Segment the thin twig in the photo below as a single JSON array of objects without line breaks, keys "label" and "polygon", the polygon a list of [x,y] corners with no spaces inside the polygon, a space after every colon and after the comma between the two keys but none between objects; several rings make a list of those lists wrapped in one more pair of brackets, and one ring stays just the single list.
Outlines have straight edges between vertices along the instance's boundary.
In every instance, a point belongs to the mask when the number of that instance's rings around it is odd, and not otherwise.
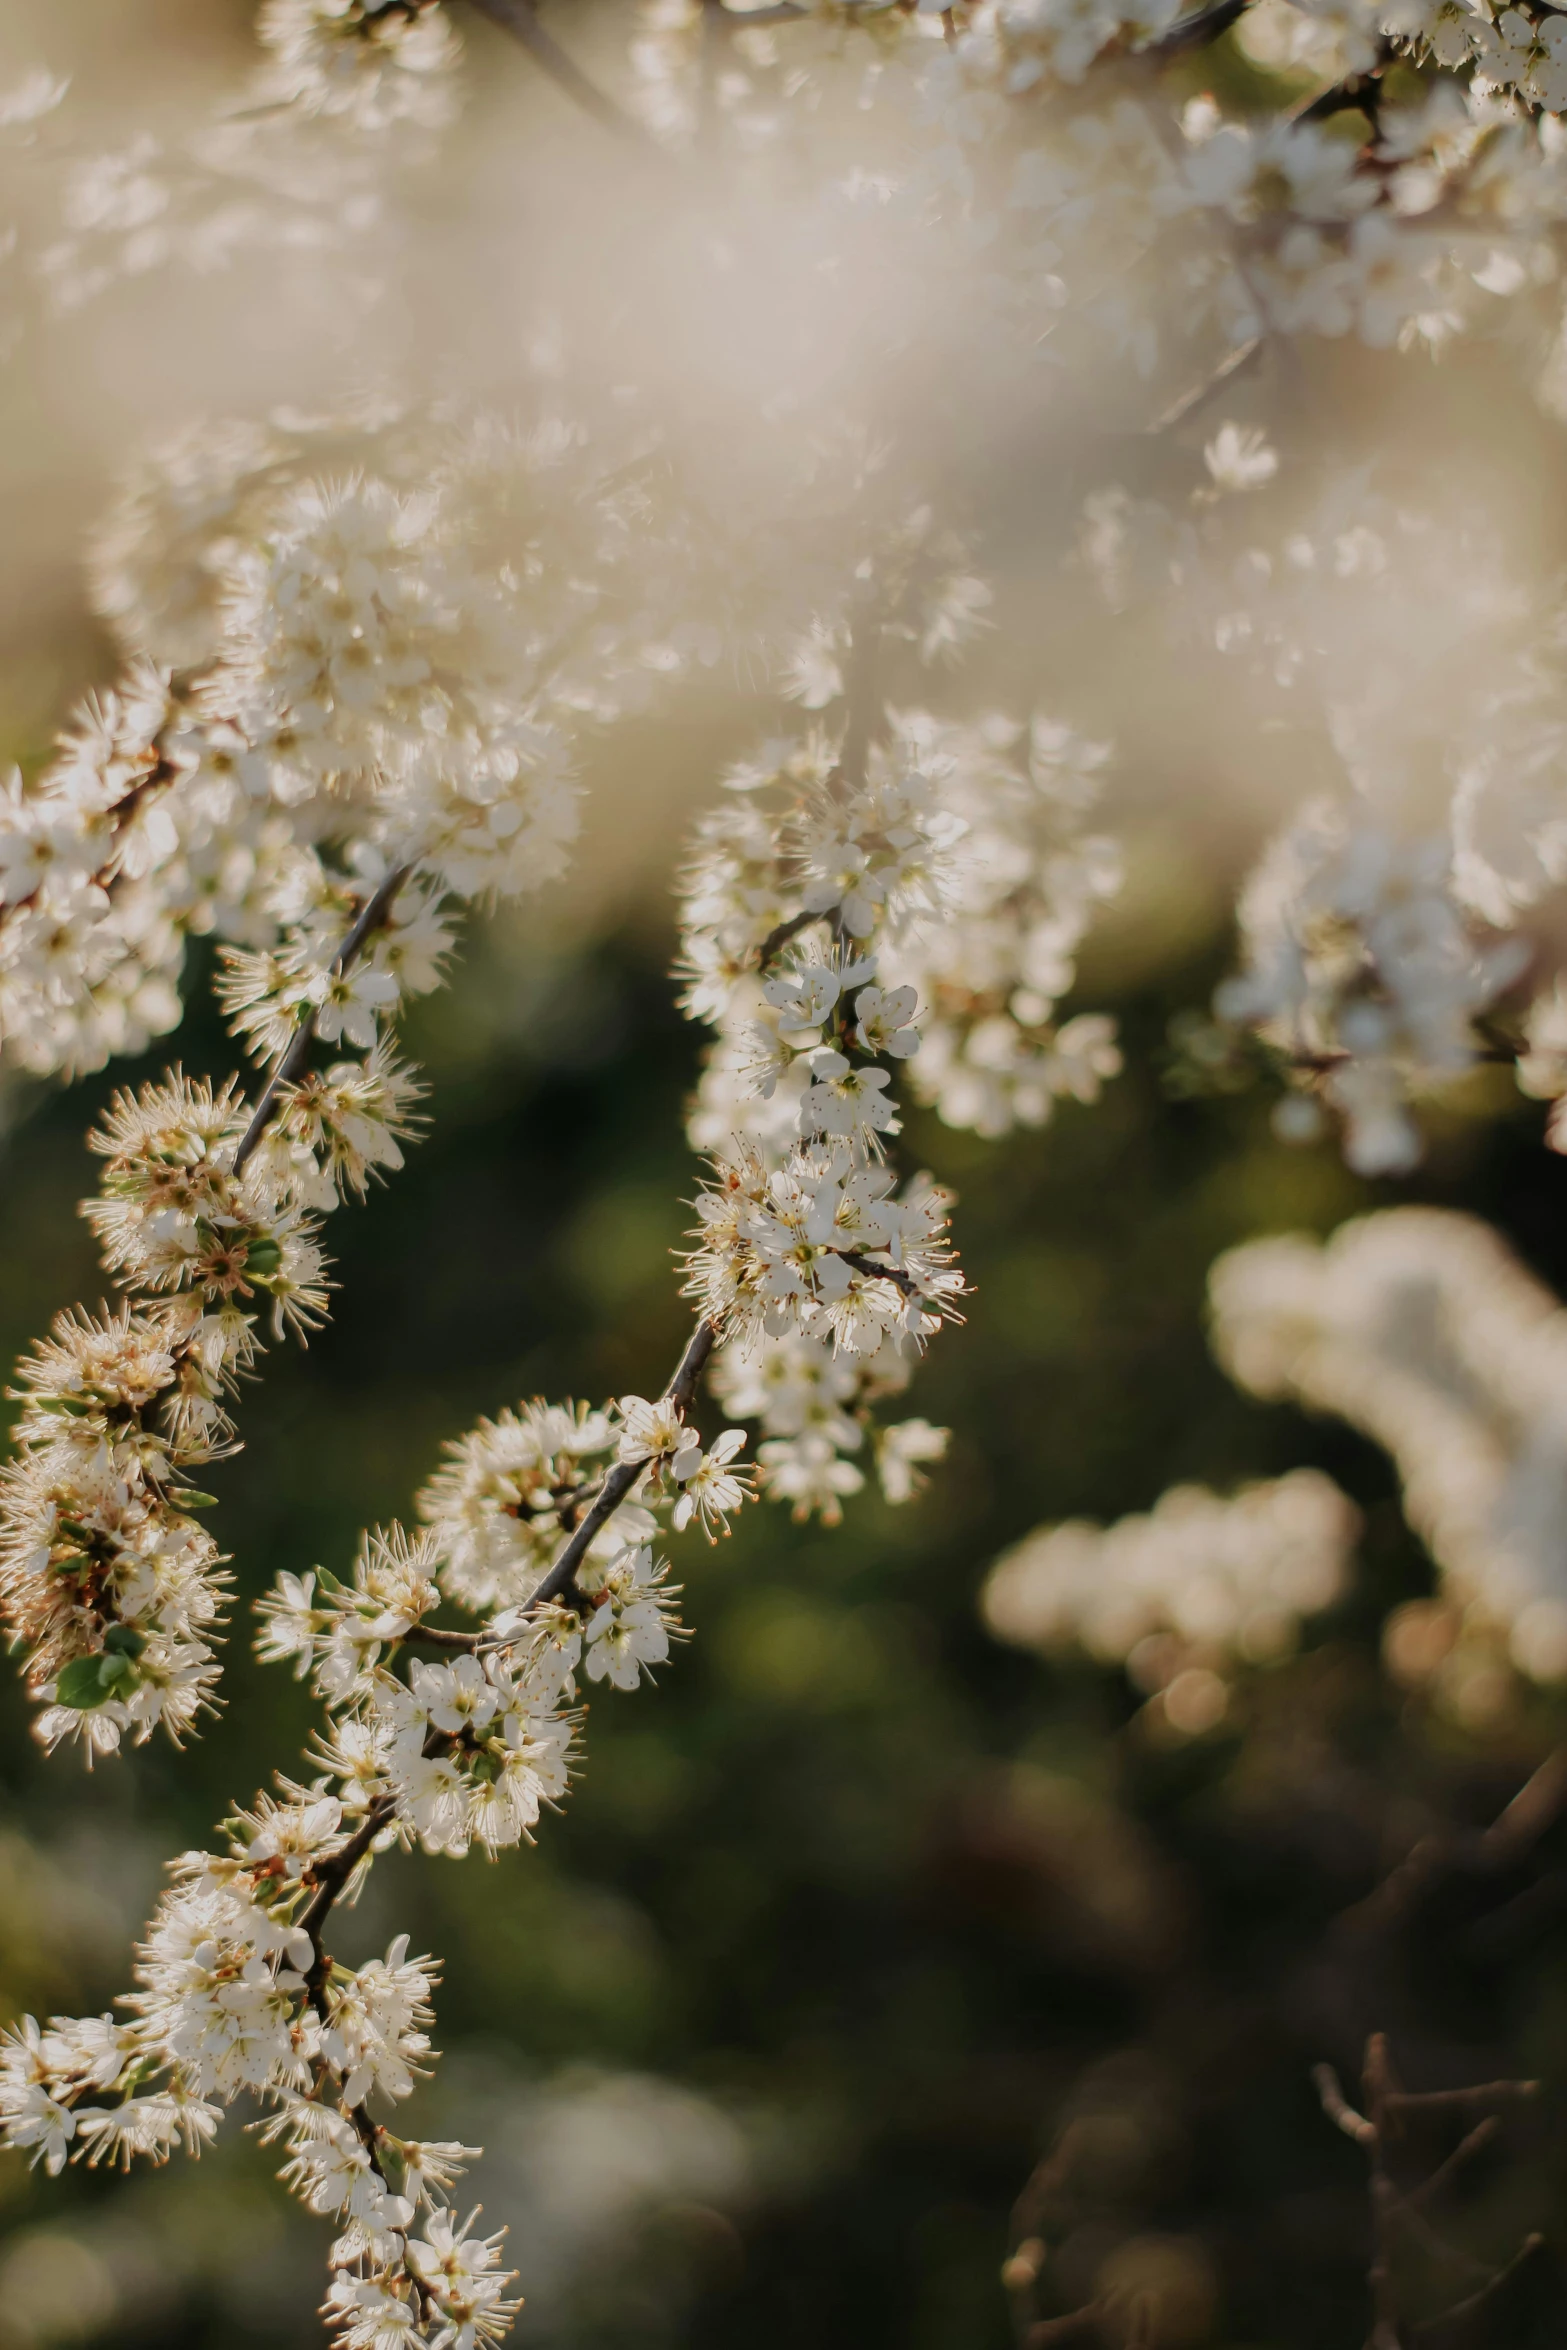
[{"label": "thin twig", "polygon": [[1360,2143],[1368,2142],[1375,2134],[1373,2124],[1348,2103],[1333,2066],[1324,2063],[1314,2067],[1312,2075],[1324,2112],[1345,2135]]},{"label": "thin twig", "polygon": [[873,1259],[859,1251],[837,1250],[836,1253],[844,1263],[868,1277],[890,1281],[908,1298],[923,1298],[924,1293],[915,1279],[905,1269],[880,1265]]},{"label": "thin twig", "polygon": [[396,1799],[389,1795],[377,1799],[354,1834],[340,1848],[314,1865],[313,1876],[317,1889],[298,1923],[316,1946],[316,1962],[311,1971],[312,1978],[328,1964],[320,1943],[321,1927],[358,1863],[365,1857],[375,1839],[396,1813]]},{"label": "thin twig", "polygon": [[1251,0],[1211,0],[1211,4],[1175,25],[1158,39],[1145,45],[1141,53],[1162,59],[1176,56],[1216,41],[1235,24],[1251,4]]},{"label": "thin twig", "polygon": [[640,123],[625,112],[593,83],[543,26],[529,0],[472,0],[473,6],[520,42],[539,66],[580,108],[617,138],[651,153],[660,152]]},{"label": "thin twig", "polygon": [[1414,2328],[1410,2337],[1413,2350],[1446,2350],[1450,2344],[1454,2350],[1473,2319],[1484,2312],[1544,2248],[1545,2237],[1531,2232],[1511,2261],[1498,2271],[1475,2293],[1440,2316]]},{"label": "thin twig", "polygon": [[[530,1613],[561,1596],[573,1601],[572,1586],[577,1569],[598,1532],[627,1498],[648,1464],[646,1458],[618,1463],[605,1476],[597,1501],[585,1515],[532,1596],[527,1609]],[[697,1325],[662,1399],[674,1404],[682,1415],[689,1406],[718,1337],[715,1325],[703,1319]]]},{"label": "thin twig", "polygon": [[1405,2201],[1411,2209],[1422,2209],[1434,2202],[1459,2173],[1465,2164],[1495,2139],[1501,2128],[1501,2118],[1492,2113],[1476,2124],[1452,2152],[1422,2184],[1406,2192]]},{"label": "thin twig", "polygon": [[[1349,2105],[1332,2066],[1319,2064],[1312,2073],[1326,2115],[1368,2152],[1373,2252],[1367,2276],[1374,2321],[1366,2350],[1458,2350],[1471,2319],[1486,2308],[1537,2249],[1540,2239],[1531,2236],[1515,2258],[1498,2271],[1442,2237],[1423,2216],[1423,2210],[1498,2132],[1497,2107],[1536,2096],[1539,2083],[1503,2080],[1453,2090],[1413,2093],[1403,2090],[1392,2067],[1386,2036],[1377,2032],[1368,2039],[1364,2059],[1362,2112]],[[1482,2280],[1471,2297],[1425,2325],[1408,2329],[1402,2317],[1394,2254],[1398,2237],[1410,2238],[1432,2260]],[[1484,2116],[1422,2183],[1406,2191],[1394,2176],[1388,2152],[1400,2143],[1411,2120],[1462,2117],[1478,2107],[1486,2108]]]},{"label": "thin twig", "polygon": [[762,942],[757,951],[757,968],[764,972],[768,965],[787,943],[813,921],[828,919],[825,915],[803,910],[776,925]]},{"label": "thin twig", "polygon": [[1180,395],[1143,430],[1151,438],[1167,433],[1191,415],[1254,359],[1264,349],[1265,337],[1257,334],[1236,347],[1203,380]]},{"label": "thin twig", "polygon": [[[276,1113],[283,1092],[303,1074],[316,1033],[319,1011],[312,1010],[295,1034],[264,1091],[234,1157],[233,1172],[239,1174],[258,1145]],[[413,868],[406,863],[390,873],[367,902],[334,957],[330,969],[339,976],[353,966],[370,936],[383,924],[396,897]]]},{"label": "thin twig", "polygon": [[1411,2114],[1452,2115],[1488,2109],[1500,2104],[1531,2101],[1539,2095],[1541,2086],[1539,2080],[1502,2080],[1463,2088],[1416,2094],[1393,2090],[1384,2101],[1387,2112],[1397,2120]]}]

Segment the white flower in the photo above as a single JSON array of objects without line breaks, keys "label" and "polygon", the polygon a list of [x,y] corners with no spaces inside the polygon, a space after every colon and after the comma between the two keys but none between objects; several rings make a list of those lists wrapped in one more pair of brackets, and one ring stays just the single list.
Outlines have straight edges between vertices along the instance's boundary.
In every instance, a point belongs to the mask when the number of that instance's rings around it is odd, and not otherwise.
[{"label": "white flower", "polygon": [[584,1646],[584,1670],[591,1681],[607,1679],[615,1686],[627,1690],[637,1687],[642,1669],[663,1662],[668,1657],[676,1594],[663,1581],[664,1568],[655,1565],[650,1547],[627,1548],[604,1572],[594,1612],[588,1622]]},{"label": "white flower", "polygon": [[679,1407],[666,1397],[651,1403],[635,1395],[622,1397],[618,1407],[621,1419],[617,1456],[621,1461],[660,1460],[675,1456],[679,1475],[678,1457],[688,1452],[695,1458],[700,1451],[700,1440],[684,1423]]},{"label": "white flower", "polygon": [[1210,476],[1220,489],[1238,493],[1259,487],[1274,478],[1279,466],[1278,454],[1268,443],[1262,428],[1241,426],[1227,421],[1204,449],[1204,460]]},{"label": "white flower", "polygon": [[711,1540],[714,1524],[727,1533],[727,1515],[749,1499],[749,1484],[745,1473],[728,1467],[745,1444],[745,1431],[733,1428],[724,1431],[709,1450],[701,1454],[692,1466],[681,1466],[690,1456],[682,1454],[673,1467],[681,1488],[670,1521],[680,1531],[697,1515]]},{"label": "white flower", "polygon": [[809,1431],[791,1438],[770,1439],[761,1445],[757,1457],[765,1491],[791,1504],[793,1517],[801,1522],[818,1511],[825,1525],[834,1526],[842,1521],[842,1499],[862,1489],[865,1476],[853,1463],[840,1457],[829,1437]]},{"label": "white flower", "polygon": [[876,1451],[877,1470],[884,1497],[890,1504],[900,1505],[908,1501],[923,1483],[922,1465],[945,1458],[950,1432],[919,1418],[889,1425],[881,1431]]},{"label": "white flower", "polygon": [[802,1100],[799,1113],[801,1134],[853,1135],[897,1130],[894,1102],[880,1098],[891,1083],[887,1072],[878,1068],[855,1068],[836,1051],[822,1050],[811,1057],[812,1082]]},{"label": "white flower", "polygon": [[912,1024],[917,999],[914,987],[906,986],[884,991],[876,986],[862,990],[855,1001],[856,1038],[866,1054],[886,1053],[898,1059],[910,1058],[919,1050],[919,1031]]}]

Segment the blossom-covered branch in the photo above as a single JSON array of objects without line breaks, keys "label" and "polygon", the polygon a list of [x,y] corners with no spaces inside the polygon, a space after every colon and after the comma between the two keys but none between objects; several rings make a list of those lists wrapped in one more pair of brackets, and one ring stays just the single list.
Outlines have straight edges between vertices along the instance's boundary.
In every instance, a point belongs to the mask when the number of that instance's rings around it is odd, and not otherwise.
[{"label": "blossom-covered branch", "polygon": [[[633,1690],[679,1634],[675,1589],[654,1547],[663,1524],[721,1529],[749,1492],[734,1430],[706,1448],[688,1416],[712,1334],[700,1324],[663,1397],[595,1411],[535,1402],[462,1438],[417,1502],[426,1531],[411,1538],[398,1526],[366,1537],[350,1578],[284,1576],[262,1610],[261,1654],[309,1674],[327,1709],[307,1785],[288,1778],[224,1821],[217,1849],[185,1854],[140,1949],[125,2018],[27,2020],[5,2040],[0,2065],[0,2136],[48,2167],[200,2152],[242,2089],[263,2102],[262,2138],[285,2149],[282,2177],[310,2209],[336,2221],[326,2314],[344,2350],[439,2350],[500,2339],[516,2310],[494,2236],[458,2219],[448,2195],[475,2149],[404,2138],[376,2110],[405,2099],[428,2066],[437,1966],[396,1939],[386,1957],[352,1969],[333,1959],[326,1936],[335,1907],[356,1898],[377,1854],[400,1844],[460,1858],[476,1843],[491,1857],[532,1837],[543,1807],[563,1800],[582,1721],[576,1678]],[[444,1601],[481,1611],[472,1636],[428,1623]],[[432,1643],[457,1650],[448,1663],[411,1653]]]}]

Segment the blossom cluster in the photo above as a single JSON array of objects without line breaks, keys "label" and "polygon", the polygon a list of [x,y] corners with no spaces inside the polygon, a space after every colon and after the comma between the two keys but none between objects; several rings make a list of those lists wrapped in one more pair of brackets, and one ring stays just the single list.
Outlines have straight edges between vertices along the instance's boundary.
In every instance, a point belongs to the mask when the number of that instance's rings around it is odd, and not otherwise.
[{"label": "blossom cluster", "polygon": [[1437,1597],[1395,1611],[1386,1633],[1389,1668],[1400,1678],[1423,1685],[1460,1718],[1479,1723],[1503,1710],[1521,1682],[1555,1686],[1567,1677],[1567,1572],[1561,1536],[1562,1495],[1567,1477],[1567,1312],[1523,1267],[1493,1229],[1473,1218],[1445,1210],[1398,1207],[1351,1221],[1325,1243],[1294,1234],[1247,1243],[1217,1260],[1210,1283],[1215,1349],[1242,1388],[1346,1419],[1386,1448],[1398,1469],[1408,1521],[1430,1551],[1440,1578]]},{"label": "blossom cluster", "polygon": [[[335,2221],[325,2315],[342,2350],[451,2350],[501,2339],[517,2309],[495,2236],[457,2218],[448,2194],[476,2150],[403,2138],[375,2111],[404,2101],[429,2067],[436,1966],[397,1938],[384,1958],[350,1969],[332,1958],[323,1936],[334,1904],[355,1898],[377,1854],[400,1844],[459,1858],[477,1844],[489,1857],[532,1837],[543,1808],[564,1799],[579,1722],[578,1679],[633,1690],[678,1635],[677,1593],[652,1545],[661,1524],[720,1526],[749,1493],[733,1430],[706,1447],[674,1394],[597,1411],[535,1402],[463,1438],[418,1500],[426,1531],[412,1538],[398,1526],[365,1537],[350,1577],[284,1575],[262,1610],[261,1655],[310,1674],[328,1712],[308,1785],[288,1779],[224,1822],[217,1849],[184,1854],[140,1948],[123,2017],[27,2019],[0,2044],[0,2140],[48,2168],[200,2151],[242,2090],[263,2101],[262,2138],[284,2149],[282,2177],[308,2208]],[[480,1630],[460,1632],[431,1621],[449,1599],[483,1615]],[[605,1502],[596,1528],[586,1525],[594,1497]]]},{"label": "blossom cluster", "polygon": [[[252,1106],[234,1081],[219,1089],[177,1074],[116,1098],[92,1141],[105,1161],[101,1192],[83,1208],[127,1303],[114,1315],[63,1314],[22,1365],[15,1457],[0,1476],[0,1606],[13,1636],[27,1650],[26,1681],[43,1706],[35,1727],[47,1747],[78,1735],[91,1755],[111,1752],[128,1731],[144,1742],[160,1723],[177,1741],[211,1699],[218,1675],[211,1642],[225,1581],[216,1544],[191,1514],[212,1500],[192,1487],[191,1473],[234,1447],[227,1402],[256,1359],[260,1313],[269,1307],[273,1334],[303,1333],[325,1315],[327,1289],[319,1219],[346,1192],[363,1193],[371,1169],[397,1166],[417,1085],[375,1033],[371,1015],[366,1055],[275,1086],[270,1106]],[[336,1036],[354,1015],[341,1004],[312,1008]],[[398,939],[393,905],[385,938]]]},{"label": "blossom cluster", "polygon": [[[577,823],[569,743],[547,694],[556,679],[545,644],[526,657],[530,618],[503,555],[478,544],[483,513],[462,431],[428,427],[383,450],[395,472],[445,456],[447,477],[417,491],[363,466],[379,436],[357,435],[360,465],[332,469],[346,432],[222,434],[182,444],[121,509],[99,558],[100,602],[135,654],[124,686],[89,711],[33,786],[10,785],[0,915],[0,1053],[38,1071],[91,1069],[174,1025],[185,938],[205,932],[258,956],[282,956],[293,981],[316,987],[340,907],[396,867],[414,864],[460,900],[517,893],[559,876]],[[431,916],[408,985],[426,985],[446,937]],[[516,470],[548,474],[550,454],[513,444]]]},{"label": "blossom cluster", "polygon": [[1159,1719],[1177,1733],[1194,1734],[1213,1728],[1229,1708],[1232,1681],[1240,1669],[1288,1656],[1299,1640],[1302,1622],[1342,1596],[1359,1521],[1357,1511],[1331,1479],[1303,1468],[1222,1498],[1198,1486],[1173,1486],[1148,1513],[1125,1518],[1107,1528],[1080,1520],[1038,1530],[997,1560],[984,1586],[981,1608],[990,1631],[1012,1644],[1052,1656],[1080,1648],[1096,1661],[1124,1666],[1133,1683],[1158,1703]]},{"label": "blossom cluster", "polygon": [[950,1125],[994,1137],[1017,1125],[1044,1126],[1062,1098],[1092,1103],[1121,1066],[1113,1019],[1089,1012],[1058,1022],[1055,1006],[1074,987],[1076,953],[1097,912],[1121,887],[1121,858],[1114,839],[1083,829],[1100,793],[1110,749],[1038,714],[1026,730],[995,716],[970,729],[912,718],[931,738],[944,809],[964,827],[946,854],[942,919],[909,932],[889,950],[889,976],[912,989],[923,1009],[918,1056],[910,1062],[910,1087]]},{"label": "blossom cluster", "polygon": [[[1206,446],[1204,478],[1184,511],[1111,493],[1091,501],[1083,551],[1116,606],[1162,587],[1183,639],[1195,634],[1252,669],[1276,728],[1332,780],[1287,816],[1238,892],[1240,968],[1215,997],[1221,1029],[1200,1041],[1222,1076],[1238,1076],[1247,1037],[1286,1090],[1275,1125],[1297,1141],[1339,1124],[1349,1164],[1365,1174],[1406,1173],[1423,1152],[1418,1109],[1485,1061],[1513,1063],[1523,1090],[1557,1103],[1565,1086],[1556,982],[1547,979],[1527,1009],[1513,999],[1541,943],[1524,926],[1567,877],[1559,778],[1567,747],[1567,698],[1556,596],[1529,592],[1484,516],[1411,505],[1338,468],[1305,494],[1262,433],[1227,422]],[[1445,582],[1440,598],[1420,593],[1434,573]]]},{"label": "blossom cluster", "polygon": [[125,129],[105,144],[102,124],[66,84],[41,67],[0,95],[0,134],[19,132],[0,204],[6,211],[12,294],[4,351],[41,315],[50,324],[69,319],[116,289],[175,269],[207,281],[235,264],[262,260],[273,270],[284,253],[297,289],[330,301],[341,325],[364,324],[381,299],[380,262],[402,175],[426,160],[460,105],[460,45],[449,11],[436,0],[262,0],[255,25],[261,54],[241,89],[186,121]]},{"label": "blossom cluster", "polygon": [[270,60],[257,79],[262,101],[296,109],[305,116],[326,116],[360,132],[376,134],[405,123],[428,129],[445,128],[456,110],[455,71],[461,49],[449,13],[439,0],[263,0],[255,30]]},{"label": "blossom cluster", "polygon": [[1108,751],[1040,718],[1029,733],[999,718],[968,727],[883,703],[877,677],[890,642],[912,642],[926,661],[963,639],[987,600],[981,584],[954,570],[917,607],[907,578],[868,562],[851,602],[800,638],[791,662],[791,690],[818,718],[802,734],[770,740],[726,775],[729,800],[701,817],[682,887],[683,1006],[715,1031],[692,1113],[691,1140],[713,1154],[714,1175],[700,1193],[689,1289],[724,1342],[713,1374],[730,1410],[763,1422],[758,1465],[766,1491],[832,1523],[865,1478],[853,1455],[869,1440],[888,1499],[906,1499],[943,1438],[923,1420],[879,1426],[873,1407],[906,1385],[911,1363],[963,1291],[945,1239],[950,1197],[924,1175],[900,1186],[885,1153],[900,1130],[896,1078],[953,1124],[991,1133],[1045,1120],[1063,1094],[1090,1101],[1120,1065],[1111,1022],[1090,1014],[1056,1025],[1055,1003],[1073,984],[1073,956],[1094,910],[1119,881],[1114,844],[1082,829]]},{"label": "blossom cluster", "polygon": [[1283,1133],[1303,1138],[1317,1130],[1317,1099],[1342,1120],[1347,1163],[1364,1174],[1407,1173],[1421,1157],[1422,1142],[1409,1104],[1471,1069],[1480,1054],[1475,1024],[1525,968],[1529,954],[1518,939],[1480,939],[1452,892],[1452,844],[1440,834],[1409,838],[1341,802],[1311,802],[1270,847],[1245,886],[1238,911],[1245,967],[1217,992],[1216,1009],[1222,1018],[1254,1028],[1281,1055],[1287,1072],[1316,1090],[1287,1097],[1276,1114]]},{"label": "blossom cluster", "polygon": [[[950,10],[822,0],[746,25],[746,10],[699,10],[692,0],[655,0],[632,51],[645,117],[658,136],[679,144],[721,126],[736,153],[775,171],[784,152],[804,178],[823,114],[850,93],[876,124],[859,128],[860,165],[895,213],[927,224],[927,249],[958,285],[977,250],[990,253],[994,343],[1125,355],[1143,380],[1205,349],[1221,359],[1271,335],[1356,336],[1373,347],[1440,346],[1461,330],[1483,326],[1493,305],[1550,280],[1567,208],[1567,161],[1553,110],[1567,104],[1567,73],[1550,12],[1458,8],[1436,0],[1370,0],[1298,8],[1279,0],[1241,10],[1238,37],[1267,68],[1314,74],[1316,105],[1233,115],[1160,67],[1228,32],[1232,13],[1180,7],[1179,0],[961,0]],[[1410,56],[1428,72],[1392,74]]]}]

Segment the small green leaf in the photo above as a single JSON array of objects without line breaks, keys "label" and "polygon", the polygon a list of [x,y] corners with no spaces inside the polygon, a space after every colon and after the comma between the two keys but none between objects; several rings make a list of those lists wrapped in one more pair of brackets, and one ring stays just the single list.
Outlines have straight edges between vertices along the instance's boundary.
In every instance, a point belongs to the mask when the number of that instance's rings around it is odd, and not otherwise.
[{"label": "small green leaf", "polygon": [[136,1685],[140,1678],[132,1656],[110,1649],[99,1660],[99,1680],[104,1693],[110,1696],[121,1695]]},{"label": "small green leaf", "polygon": [[57,1703],[80,1710],[89,1710],[100,1704],[108,1694],[101,1680],[101,1670],[105,1660],[101,1654],[73,1658],[61,1671],[57,1678],[56,1689]]},{"label": "small green leaf", "polygon": [[276,1274],[281,1267],[283,1255],[281,1244],[271,1235],[258,1235],[250,1240],[246,1248],[245,1270],[248,1275],[264,1280]]},{"label": "small green leaf", "polygon": [[145,1637],[131,1626],[121,1623],[113,1623],[107,1629],[104,1637],[106,1650],[117,1653],[129,1658],[137,1658],[144,1652],[146,1645]]},{"label": "small green leaf", "polygon": [[218,1506],[218,1497],[190,1488],[179,1487],[174,1489],[172,1497],[182,1509],[199,1509]]}]

